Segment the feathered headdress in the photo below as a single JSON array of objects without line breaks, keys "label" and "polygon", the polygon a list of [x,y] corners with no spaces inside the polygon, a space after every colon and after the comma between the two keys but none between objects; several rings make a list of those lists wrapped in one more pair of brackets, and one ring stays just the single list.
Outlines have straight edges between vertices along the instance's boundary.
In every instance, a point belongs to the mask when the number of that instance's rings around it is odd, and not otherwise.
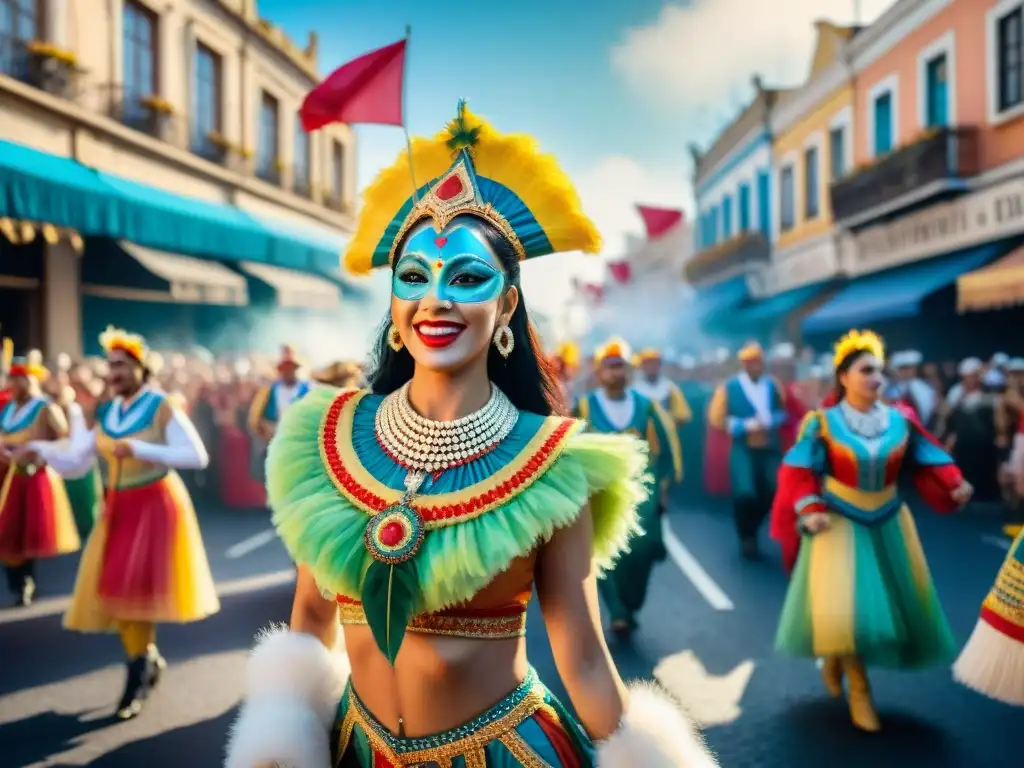
[{"label": "feathered headdress", "polygon": [[146,366],[149,352],[146,342],[142,337],[136,334],[131,334],[121,329],[117,329],[109,325],[105,332],[100,335],[99,341],[108,357],[114,350],[123,352],[141,364]]},{"label": "feathered headdress", "polygon": [[850,331],[840,339],[834,347],[833,365],[836,369],[847,357],[856,352],[866,351],[883,361],[885,357],[884,343],[881,338],[870,330],[860,331],[855,329]]},{"label": "feathered headdress", "polygon": [[[362,274],[393,262],[395,248],[412,226],[429,217],[440,230],[459,214],[471,214],[491,223],[505,236],[521,260],[558,252],[572,251],[599,252],[602,240],[595,226],[584,214],[576,190],[553,156],[541,153],[534,138],[520,134],[501,134],[467,109],[465,102],[460,100],[457,117],[433,139],[418,138],[411,141],[411,166],[409,151],[403,151],[394,165],[382,171],[365,192],[357,229],[345,253],[345,264],[351,273]],[[410,176],[410,166],[418,178],[430,179],[415,191]]]},{"label": "feathered headdress", "polygon": [[651,347],[640,350],[634,357],[633,364],[637,366],[649,361],[660,360],[662,356],[660,351]]},{"label": "feathered headdress", "polygon": [[609,340],[596,351],[594,357],[594,361],[595,365],[599,365],[607,360],[618,359],[625,361],[630,361],[632,356],[630,347],[626,341],[618,337],[615,337]]},{"label": "feathered headdress", "polygon": [[578,367],[580,360],[580,351],[578,345],[571,341],[567,341],[560,344],[557,349],[555,356],[559,359],[567,366],[571,368]]},{"label": "feathered headdress", "polygon": [[737,356],[741,362],[747,362],[764,358],[764,351],[760,344],[756,342],[750,342],[740,349]]},{"label": "feathered headdress", "polygon": [[8,372],[10,376],[14,377],[18,376],[31,377],[41,382],[47,380],[50,374],[48,370],[43,364],[41,352],[34,350],[24,357],[14,357],[11,361]]}]

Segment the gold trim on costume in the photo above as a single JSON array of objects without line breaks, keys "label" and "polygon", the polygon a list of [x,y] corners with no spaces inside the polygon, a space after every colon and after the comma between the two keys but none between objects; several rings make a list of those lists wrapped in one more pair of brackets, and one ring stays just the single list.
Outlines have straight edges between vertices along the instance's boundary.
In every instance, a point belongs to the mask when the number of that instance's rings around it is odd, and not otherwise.
[{"label": "gold trim on costume", "polygon": [[550,766],[538,756],[534,750],[530,747],[519,733],[515,731],[511,731],[498,739],[520,764],[524,768],[550,768]]},{"label": "gold trim on costume", "polygon": [[[571,438],[585,427],[583,421],[550,415],[523,449],[503,468],[477,483],[460,490],[441,494],[418,496],[415,501],[415,508],[424,515],[427,529],[444,527],[468,521],[505,504],[511,497],[528,489],[559,457]],[[404,492],[387,486],[372,476],[361,464],[352,443],[352,426],[356,408],[370,390],[362,390],[356,393],[342,392],[337,397],[348,397],[340,411],[335,429],[334,447],[346,470],[357,485],[382,499],[387,507],[399,503]],[[352,505],[368,514],[375,514],[382,511],[371,506],[351,492],[332,470],[325,444],[325,422],[320,429],[320,451],[325,470],[338,491]],[[431,513],[446,507],[462,505],[479,498],[492,499],[452,517],[431,519]],[[513,478],[523,472],[530,473],[511,491],[506,490]],[[557,443],[542,454],[547,442],[561,430],[565,430]]]},{"label": "gold trim on costume", "polygon": [[[527,612],[523,611],[514,615],[496,616],[453,615],[442,613],[427,613],[418,615],[412,618],[406,628],[410,631],[425,634],[469,638],[492,639],[501,639],[522,637],[526,635]],[[344,625],[366,625],[367,621],[362,604],[339,603],[339,622]]]},{"label": "gold trim on costume", "polygon": [[868,512],[880,509],[894,500],[898,493],[898,488],[895,484],[888,486],[880,491],[868,491],[846,485],[832,476],[825,476],[823,490],[838,499],[858,509]]}]

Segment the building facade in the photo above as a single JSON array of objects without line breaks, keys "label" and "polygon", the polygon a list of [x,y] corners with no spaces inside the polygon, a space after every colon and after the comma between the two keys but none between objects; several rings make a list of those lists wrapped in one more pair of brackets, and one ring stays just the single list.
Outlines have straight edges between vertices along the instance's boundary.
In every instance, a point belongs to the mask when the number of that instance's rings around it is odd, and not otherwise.
[{"label": "building facade", "polygon": [[[5,328],[20,327],[20,344],[39,346],[49,354],[83,352],[83,331],[99,323],[89,312],[114,312],[119,303],[237,306],[252,298],[254,281],[284,302],[329,308],[339,289],[337,257],[353,224],[355,189],[355,140],[350,128],[338,124],[311,135],[302,132],[297,113],[305,94],[318,82],[316,35],[300,48],[260,14],[253,0],[0,0],[0,166],[7,189],[0,189],[0,245],[0,293]],[[154,279],[125,284],[113,250],[124,251]],[[19,320],[15,304],[31,316]]]},{"label": "building facade", "polygon": [[[1011,320],[1005,312],[956,313],[966,305],[959,298],[958,279],[1005,257],[1011,260],[1024,235],[1024,4],[1021,0],[899,0],[872,25],[852,37],[846,50],[853,87],[853,172],[831,184],[830,195],[841,269],[851,283],[806,321],[807,332],[833,335],[859,321],[888,326],[894,336],[933,333],[939,346],[959,339],[965,345],[978,337],[999,344],[995,329]],[[1024,286],[1019,286],[1017,300],[1024,299]]]}]

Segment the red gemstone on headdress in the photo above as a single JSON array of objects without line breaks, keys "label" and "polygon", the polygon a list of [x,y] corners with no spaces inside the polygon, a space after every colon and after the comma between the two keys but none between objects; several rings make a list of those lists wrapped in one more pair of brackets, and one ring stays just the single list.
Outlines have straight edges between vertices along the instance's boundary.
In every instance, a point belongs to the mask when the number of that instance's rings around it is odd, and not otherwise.
[{"label": "red gemstone on headdress", "polygon": [[391,547],[396,546],[402,539],[405,532],[403,526],[395,521],[391,521],[381,528],[379,535],[379,539],[384,546]]},{"label": "red gemstone on headdress", "polygon": [[452,199],[459,195],[463,190],[463,183],[461,179],[458,175],[452,175],[437,187],[434,194],[440,201],[447,201]]},{"label": "red gemstone on headdress", "polygon": [[443,248],[448,241],[448,237],[443,236],[435,238],[435,245],[439,248]]}]

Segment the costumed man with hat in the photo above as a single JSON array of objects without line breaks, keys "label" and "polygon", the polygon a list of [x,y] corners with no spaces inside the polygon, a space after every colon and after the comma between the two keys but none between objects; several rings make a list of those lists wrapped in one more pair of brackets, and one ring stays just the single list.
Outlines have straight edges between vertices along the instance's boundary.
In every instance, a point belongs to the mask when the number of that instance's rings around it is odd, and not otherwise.
[{"label": "costumed man with hat", "polygon": [[143,338],[111,327],[99,338],[109,365],[108,382],[114,398],[98,405],[93,428],[87,424],[80,411],[73,413],[70,440],[63,444],[32,441],[21,449],[22,458],[45,461],[63,474],[74,475],[99,459],[104,469],[105,510],[92,529],[83,552],[64,627],[84,633],[118,633],[127,656],[126,684],[115,714],[121,720],[137,716],[148,694],[158,683],[166,664],[157,647],[157,625],[194,623],[217,612],[220,606],[192,501],[176,470],[206,468],[209,457],[190,419],[168,396],[150,384],[149,351]]},{"label": "costumed man with hat", "polygon": [[751,343],[742,348],[737,356],[744,370],[729,379],[716,390],[709,407],[708,420],[711,426],[730,435],[729,474],[736,528],[740,539],[743,556],[751,559],[759,557],[758,530],[771,508],[775,491],[776,477],[782,456],[780,429],[788,420],[785,391],[776,380],[765,374],[765,354],[759,343]]},{"label": "costumed man with hat", "polygon": [[57,441],[66,438],[69,430],[63,411],[52,400],[41,393],[40,383],[50,376],[37,357],[13,359],[8,372],[11,398],[0,413],[0,559],[6,567],[9,590],[16,596],[16,605],[31,604],[35,590],[34,561],[78,551],[81,543],[63,481],[55,471],[37,457],[20,457],[17,451],[30,441]]},{"label": "costumed man with hat", "polygon": [[932,387],[920,377],[919,370],[924,357],[918,350],[908,350],[894,353],[890,359],[890,366],[894,371],[901,397],[905,403],[914,409],[921,424],[929,428],[934,427],[932,421],[938,407],[938,395]]},{"label": "costumed man with hat", "polygon": [[587,422],[592,432],[611,434],[632,434],[647,440],[650,451],[650,469],[653,480],[650,495],[638,508],[638,521],[644,533],[631,541],[629,551],[623,553],[613,568],[598,581],[600,593],[609,611],[612,631],[621,637],[628,637],[637,627],[636,616],[644,604],[651,571],[655,563],[666,556],[660,519],[667,507],[669,486],[682,480],[681,450],[672,418],[657,402],[638,393],[629,386],[631,353],[625,341],[614,337],[596,352],[594,359],[599,387],[577,402],[576,415]]},{"label": "costumed man with hat", "polygon": [[580,363],[580,352],[578,346],[573,341],[565,341],[559,345],[555,353],[551,356],[550,360],[555,370],[557,381],[560,387],[564,403],[570,408],[574,407],[574,396],[572,390],[572,384],[579,371]]},{"label": "costumed man with hat", "polygon": [[635,378],[632,385],[635,390],[648,399],[656,402],[669,413],[677,427],[690,422],[693,416],[690,406],[680,388],[670,379],[662,374],[663,360],[661,352],[653,348],[645,348],[635,356],[634,365],[639,368],[641,375]]},{"label": "costumed man with hat", "polygon": [[265,470],[266,448],[276,432],[277,426],[284,412],[293,404],[308,394],[312,386],[310,382],[299,375],[303,365],[292,346],[286,344],[282,349],[282,354],[277,366],[278,378],[270,384],[259,388],[255,396],[249,411],[248,424],[253,442],[253,477],[261,482],[265,480]]}]

